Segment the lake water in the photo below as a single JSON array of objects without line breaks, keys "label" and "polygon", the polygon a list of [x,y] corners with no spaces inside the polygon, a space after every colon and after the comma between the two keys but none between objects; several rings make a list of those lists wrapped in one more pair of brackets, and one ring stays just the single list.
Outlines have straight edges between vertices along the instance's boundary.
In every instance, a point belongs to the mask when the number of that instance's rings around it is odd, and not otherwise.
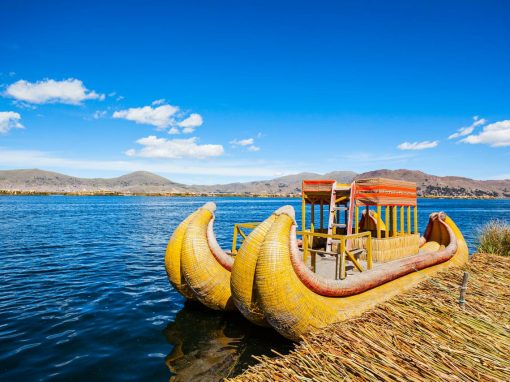
[{"label": "lake water", "polygon": [[[177,380],[214,380],[237,373],[253,362],[252,355],[269,354],[271,348],[283,353],[288,351],[291,345],[269,329],[263,330],[248,323],[238,313],[222,314],[191,304],[185,304],[183,298],[170,287],[166,277],[163,258],[167,242],[175,226],[195,209],[207,201],[214,200],[218,206],[215,228],[219,242],[226,248],[230,247],[233,223],[263,220],[274,210],[286,203],[300,209],[300,199],[121,197],[0,196],[0,381],[166,381],[172,376]],[[494,217],[510,221],[510,200],[452,200],[426,199],[419,202],[419,220],[421,233],[431,212],[444,210],[456,221],[473,250],[477,228]]]}]

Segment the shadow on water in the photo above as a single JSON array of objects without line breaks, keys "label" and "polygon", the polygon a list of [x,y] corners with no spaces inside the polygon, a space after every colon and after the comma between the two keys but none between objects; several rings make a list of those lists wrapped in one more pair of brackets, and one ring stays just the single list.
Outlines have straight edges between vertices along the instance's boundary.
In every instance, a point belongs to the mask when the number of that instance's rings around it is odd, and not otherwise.
[{"label": "shadow on water", "polygon": [[191,302],[186,302],[185,306],[176,316],[175,321],[169,323],[164,331],[167,341],[174,346],[172,352],[166,356],[165,361],[172,374],[171,381],[218,381],[225,377],[237,375],[256,362],[252,355],[273,355],[272,349],[283,354],[288,353],[292,346],[292,342],[285,339],[271,329],[258,327],[248,322],[237,312],[226,313],[210,310],[197,303]]}]

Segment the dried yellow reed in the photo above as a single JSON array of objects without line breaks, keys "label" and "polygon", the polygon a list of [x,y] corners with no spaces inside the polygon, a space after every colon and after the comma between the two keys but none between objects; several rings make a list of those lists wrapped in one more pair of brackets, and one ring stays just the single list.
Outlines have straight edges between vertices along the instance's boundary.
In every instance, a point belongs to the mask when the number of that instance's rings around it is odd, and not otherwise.
[{"label": "dried yellow reed", "polygon": [[[428,280],[357,318],[332,325],[306,338],[288,355],[271,358],[265,356],[257,359],[261,362],[231,381],[367,381],[374,380],[393,381],[397,380],[418,381],[510,381],[510,314],[509,310],[510,294],[510,259],[493,255],[477,254],[464,268],[451,268]],[[459,287],[465,270],[470,274],[464,310],[459,307]]]}]

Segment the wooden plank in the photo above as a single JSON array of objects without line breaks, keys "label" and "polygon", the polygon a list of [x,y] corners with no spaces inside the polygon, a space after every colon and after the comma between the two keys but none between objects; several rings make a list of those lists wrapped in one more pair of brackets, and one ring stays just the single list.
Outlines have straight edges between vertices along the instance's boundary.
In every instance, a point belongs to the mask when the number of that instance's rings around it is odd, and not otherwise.
[{"label": "wooden plank", "polygon": [[363,272],[363,269],[359,263],[356,259],[349,251],[345,251],[350,260],[360,272]]}]

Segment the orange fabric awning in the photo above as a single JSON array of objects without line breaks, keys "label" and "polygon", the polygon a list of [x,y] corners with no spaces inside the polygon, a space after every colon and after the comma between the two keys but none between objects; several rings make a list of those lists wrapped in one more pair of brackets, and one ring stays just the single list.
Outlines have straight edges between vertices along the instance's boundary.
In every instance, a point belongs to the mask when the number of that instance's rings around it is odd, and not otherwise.
[{"label": "orange fabric awning", "polygon": [[354,196],[357,206],[363,205],[400,206],[416,206],[417,202],[416,184],[412,182],[380,178],[371,178],[369,179],[360,179],[355,181],[355,189]]}]

